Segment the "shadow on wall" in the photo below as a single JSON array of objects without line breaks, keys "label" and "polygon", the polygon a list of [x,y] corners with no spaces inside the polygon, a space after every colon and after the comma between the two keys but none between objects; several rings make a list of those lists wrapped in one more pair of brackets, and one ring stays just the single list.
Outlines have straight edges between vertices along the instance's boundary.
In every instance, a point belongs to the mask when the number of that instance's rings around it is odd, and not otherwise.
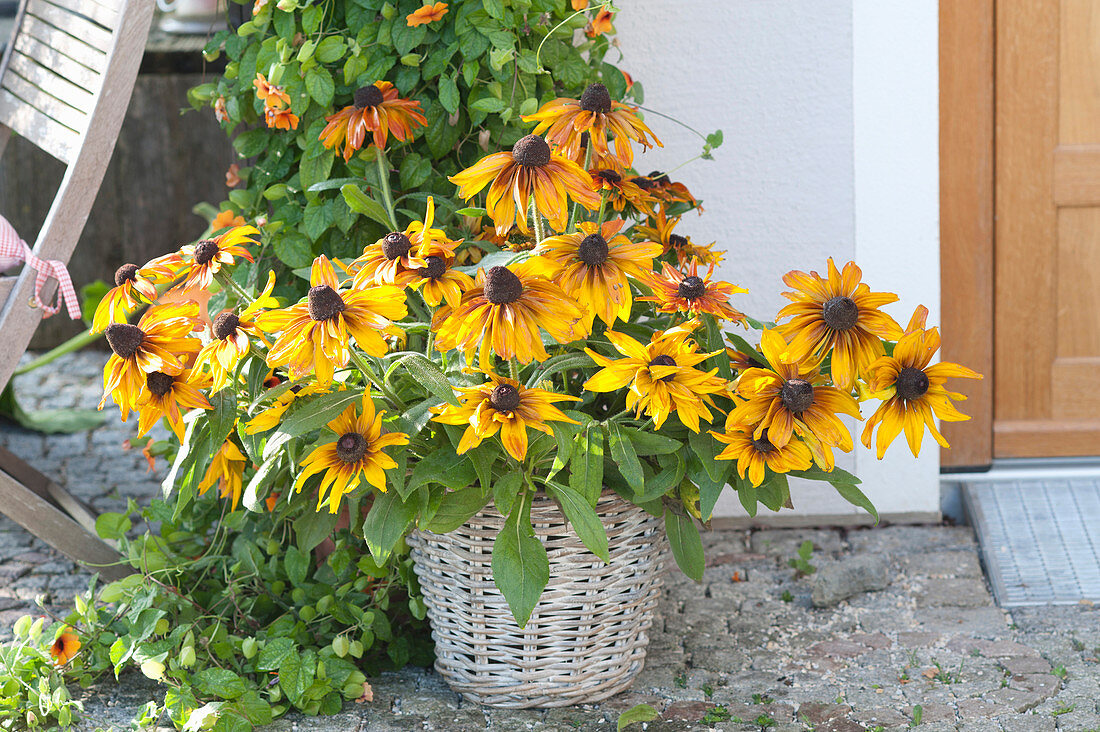
[{"label": "shadow on wall", "polygon": [[[139,75],[118,142],[89,218],[68,268],[77,288],[98,279],[110,282],[116,269],[126,262],[142,263],[197,237],[205,228],[205,222],[192,212],[192,207],[201,201],[219,202],[226,197],[225,171],[236,158],[232,146],[209,111],[180,113],[186,106],[186,89],[205,81],[200,74],[151,74]],[[27,242],[33,244],[65,171],[60,163],[23,140],[12,138],[0,162],[0,209]],[[43,321],[30,345],[32,349],[49,348],[83,330],[84,325],[59,315]]]}]

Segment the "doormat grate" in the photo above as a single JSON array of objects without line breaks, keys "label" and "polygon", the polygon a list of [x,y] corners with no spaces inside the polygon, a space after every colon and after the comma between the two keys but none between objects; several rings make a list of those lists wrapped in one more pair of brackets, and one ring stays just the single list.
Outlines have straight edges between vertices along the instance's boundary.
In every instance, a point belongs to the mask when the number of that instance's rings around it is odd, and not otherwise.
[{"label": "doormat grate", "polygon": [[981,546],[982,558],[998,604],[1003,607],[1055,604],[1075,604],[1084,600],[1100,602],[1100,479],[1089,479],[988,482],[963,484],[964,501]]}]

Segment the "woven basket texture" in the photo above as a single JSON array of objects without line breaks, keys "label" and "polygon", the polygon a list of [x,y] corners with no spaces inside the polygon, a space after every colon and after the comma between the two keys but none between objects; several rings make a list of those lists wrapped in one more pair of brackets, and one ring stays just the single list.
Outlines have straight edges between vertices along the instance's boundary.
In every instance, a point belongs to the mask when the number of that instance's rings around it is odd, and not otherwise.
[{"label": "woven basket texture", "polygon": [[530,513],[536,533],[547,550],[550,564],[550,581],[525,628],[519,628],[491,575],[492,542],[503,527],[504,518],[490,506],[455,531],[442,535],[415,531],[409,540],[436,646],[436,668],[453,690],[472,702],[504,708],[557,707],[600,701],[628,687],[642,668],[658,598],[665,542],[662,522],[610,492],[603,493],[596,508],[607,530],[611,561],[607,565],[588,551],[566,523],[557,504],[545,497],[537,497]]}]

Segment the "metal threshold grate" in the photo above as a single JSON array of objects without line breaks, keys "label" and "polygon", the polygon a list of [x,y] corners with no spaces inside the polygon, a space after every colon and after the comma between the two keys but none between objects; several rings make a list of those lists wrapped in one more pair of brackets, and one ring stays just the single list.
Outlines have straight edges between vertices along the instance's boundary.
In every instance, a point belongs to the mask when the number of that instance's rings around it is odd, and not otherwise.
[{"label": "metal threshold grate", "polygon": [[982,558],[998,604],[1003,607],[1078,603],[1084,600],[1100,602],[1100,477],[1078,479],[1012,480],[963,483],[964,501],[981,546]]}]

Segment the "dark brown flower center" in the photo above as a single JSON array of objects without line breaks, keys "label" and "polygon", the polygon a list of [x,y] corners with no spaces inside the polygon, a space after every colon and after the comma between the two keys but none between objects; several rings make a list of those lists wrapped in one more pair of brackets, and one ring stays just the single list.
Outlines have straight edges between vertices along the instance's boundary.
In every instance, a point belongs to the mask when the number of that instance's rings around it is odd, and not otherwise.
[{"label": "dark brown flower center", "polygon": [[336,449],[337,457],[343,462],[347,464],[356,463],[366,454],[368,446],[368,441],[363,435],[355,432],[349,432],[341,436],[336,443]]},{"label": "dark brown flower center", "polygon": [[233,335],[236,331],[240,323],[239,318],[235,313],[230,312],[226,312],[219,315],[215,320],[212,328],[213,334],[218,340],[223,340]]},{"label": "dark brown flower center", "polygon": [[390,260],[394,260],[406,256],[409,252],[411,248],[411,242],[407,236],[401,232],[392,232],[383,237],[381,247],[384,256]]},{"label": "dark brown flower center", "polygon": [[609,248],[607,242],[601,234],[594,233],[585,237],[580,243],[578,247],[578,258],[585,264],[591,267],[602,265],[608,259]]},{"label": "dark brown flower center", "polygon": [[486,299],[491,303],[498,305],[512,303],[519,299],[523,292],[523,286],[518,276],[503,266],[493,266],[486,273],[484,291]]},{"label": "dark brown flower center", "polygon": [[509,384],[498,384],[491,392],[489,398],[490,405],[498,412],[513,412],[520,404],[520,395],[517,388]]},{"label": "dark brown flower center", "polygon": [[622,181],[622,176],[618,173],[612,170],[601,170],[597,172],[598,177],[610,183],[617,184]]},{"label": "dark brown flower center", "polygon": [[834,330],[843,331],[849,330],[857,324],[859,315],[858,306],[850,297],[840,296],[828,300],[823,307],[823,319],[828,326]]},{"label": "dark brown flower center", "polygon": [[355,90],[353,97],[353,104],[358,109],[363,109],[376,106],[383,102],[383,92],[376,86],[372,84]]},{"label": "dark brown flower center", "polygon": [[197,244],[194,250],[194,260],[196,264],[204,265],[210,262],[215,256],[219,250],[218,244],[212,240],[203,240]]},{"label": "dark brown flower center", "polygon": [[612,101],[609,93],[606,87],[600,83],[593,83],[586,88],[579,100],[580,106],[583,110],[595,113],[605,114],[611,111],[612,105]]},{"label": "dark brown flower center", "polygon": [[327,285],[318,285],[310,288],[308,295],[308,311],[312,319],[316,321],[330,320],[344,310],[346,306],[342,298],[334,289]]},{"label": "dark brown flower center", "polygon": [[634,177],[629,181],[646,191],[651,190],[656,187],[656,183],[647,177]]},{"label": "dark brown flower center", "polygon": [[136,274],[139,268],[134,264],[128,263],[117,269],[114,276],[115,286],[121,286],[127,282],[132,282],[136,280]]},{"label": "dark brown flower center", "polygon": [[912,367],[905,367],[898,374],[896,381],[896,392],[899,397],[905,400],[919,399],[928,391],[930,384],[928,377],[922,370]]},{"label": "dark brown flower center", "polygon": [[419,270],[422,276],[430,279],[435,280],[443,276],[447,270],[446,262],[442,257],[434,256],[430,256],[425,259],[426,266]]},{"label": "dark brown flower center", "polygon": [[[677,366],[675,359],[671,356],[666,354],[662,354],[655,357],[649,364],[650,367],[655,366]],[[674,378],[675,374],[670,374],[658,379],[661,381],[669,381]]]},{"label": "dark brown flower center", "polygon": [[175,381],[175,377],[159,371],[155,371],[146,375],[146,385],[150,392],[158,397],[162,397],[170,391]]},{"label": "dark brown flower center", "polygon": [[512,153],[515,162],[526,168],[534,168],[544,166],[550,162],[551,154],[549,146],[544,139],[536,135],[527,135],[515,143]]},{"label": "dark brown flower center", "polygon": [[668,238],[670,247],[677,249],[682,249],[688,245],[688,241],[686,237],[676,234],[670,234]]},{"label": "dark brown flower center", "polygon": [[793,414],[799,415],[811,406],[814,401],[814,386],[807,381],[800,379],[790,379],[783,384],[780,391],[780,398],[785,407]]},{"label": "dark brown flower center", "polygon": [[706,291],[706,286],[704,280],[697,276],[691,275],[683,279],[678,287],[678,292],[679,296],[687,300],[692,301],[704,295]]},{"label": "dark brown flower center", "polygon": [[105,334],[107,341],[113,352],[121,358],[126,359],[131,357],[137,352],[145,338],[145,332],[137,326],[129,324],[113,324],[106,327]]},{"label": "dark brown flower center", "polygon": [[649,173],[648,178],[652,180],[655,185],[661,186],[670,185],[671,183],[668,175],[655,170]]},{"label": "dark brown flower center", "polygon": [[759,453],[766,453],[774,451],[777,449],[769,440],[767,436],[767,429],[764,429],[760,437],[751,439],[753,446]]}]

